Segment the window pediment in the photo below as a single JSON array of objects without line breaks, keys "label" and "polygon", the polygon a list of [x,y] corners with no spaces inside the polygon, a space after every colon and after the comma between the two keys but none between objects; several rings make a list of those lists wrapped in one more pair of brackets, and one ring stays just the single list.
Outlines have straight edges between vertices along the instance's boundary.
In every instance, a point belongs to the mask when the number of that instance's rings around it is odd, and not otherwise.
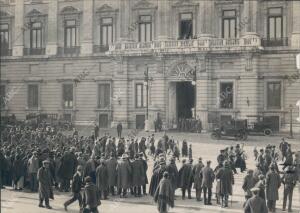
[{"label": "window pediment", "polygon": [[102,5],[100,8],[97,9],[96,13],[105,13],[109,12],[109,13],[118,11],[119,10],[115,9],[107,4]]},{"label": "window pediment", "polygon": [[26,17],[32,17],[42,16],[46,15],[42,13],[36,9],[34,9],[32,10],[26,14]]},{"label": "window pediment", "polygon": [[64,15],[70,15],[79,14],[81,13],[80,10],[72,6],[68,6],[64,7],[61,11],[61,14]]},{"label": "window pediment", "polygon": [[146,0],[142,0],[140,1],[133,6],[133,10],[149,9],[157,9],[157,6],[151,3]]},{"label": "window pediment", "polygon": [[171,6],[174,7],[194,7],[200,5],[197,3],[195,3],[189,0],[180,0],[178,1]]}]

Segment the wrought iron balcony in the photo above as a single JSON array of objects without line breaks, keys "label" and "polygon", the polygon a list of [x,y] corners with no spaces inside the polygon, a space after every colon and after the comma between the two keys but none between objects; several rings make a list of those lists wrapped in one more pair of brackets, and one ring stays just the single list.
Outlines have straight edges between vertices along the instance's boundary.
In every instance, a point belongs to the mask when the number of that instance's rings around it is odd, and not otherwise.
[{"label": "wrought iron balcony", "polygon": [[72,47],[58,47],[58,55],[69,56],[78,56],[80,53],[80,46],[74,46]]},{"label": "wrought iron balcony", "polygon": [[261,44],[261,40],[257,35],[252,37],[246,37],[233,39],[213,38],[203,38],[184,40],[168,40],[162,41],[140,42],[122,42],[116,43],[110,46],[107,55],[126,55],[130,56],[135,55],[176,54],[186,54],[200,52],[209,52],[213,51],[217,52],[226,51],[232,52],[243,51],[248,51],[262,49]]},{"label": "wrought iron balcony", "polygon": [[268,38],[263,38],[262,41],[262,46],[267,47],[273,47],[284,46],[288,46],[288,38],[286,37],[282,37],[284,38],[276,38],[272,39]]},{"label": "wrought iron balcony", "polygon": [[24,55],[45,55],[45,48],[24,48]]},{"label": "wrought iron balcony", "polygon": [[0,56],[12,56],[12,50],[7,48],[0,48],[1,49],[0,52]]}]

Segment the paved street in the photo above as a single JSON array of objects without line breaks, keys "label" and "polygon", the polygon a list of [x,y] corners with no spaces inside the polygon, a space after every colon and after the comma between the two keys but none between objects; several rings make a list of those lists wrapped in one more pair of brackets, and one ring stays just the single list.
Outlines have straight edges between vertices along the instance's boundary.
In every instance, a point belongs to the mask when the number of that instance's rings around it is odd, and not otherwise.
[{"label": "paved street", "polygon": [[[71,195],[68,193],[55,193],[55,200],[50,202],[54,210],[42,209],[37,207],[38,201],[38,194],[26,192],[16,192],[9,189],[2,190],[1,213],[28,213],[59,212],[64,212],[63,203]],[[230,208],[223,209],[216,205],[214,199],[213,202],[214,206],[204,206],[202,202],[196,202],[195,199],[191,200],[181,200],[181,194],[180,190],[175,191],[177,195],[174,209],[170,209],[170,212],[177,213],[211,212],[228,212],[233,213],[238,212],[242,212],[242,206],[244,199],[244,194],[241,188],[244,175],[240,173],[235,176],[234,194],[232,197],[230,204]],[[236,144],[240,142],[232,140],[223,140],[215,141],[210,138],[209,134],[192,134],[168,133],[169,136],[173,136],[175,140],[181,141],[185,138],[188,142],[193,144],[193,156],[194,160],[201,156],[204,161],[209,160],[213,160],[213,168],[216,164],[216,158],[219,150],[227,146]],[[156,207],[151,197],[147,196],[148,197],[136,198],[130,197],[126,199],[121,199],[117,197],[110,197],[108,201],[102,201],[102,205],[100,207],[100,212],[107,213],[122,211],[122,213],[150,213],[157,212]],[[249,168],[254,168],[255,163],[252,152],[254,147],[260,148],[268,144],[274,144],[279,145],[281,137],[277,136],[268,137],[258,136],[250,136],[248,141],[244,142],[244,149],[248,155],[247,166]],[[300,212],[300,187],[298,183],[297,188],[294,190],[293,205],[294,212]],[[292,140],[288,140],[292,145],[294,151],[300,150],[300,139],[298,135],[297,138]],[[277,203],[277,212],[281,212],[283,193],[283,186],[280,189],[280,199]],[[68,207],[70,213],[78,212],[78,204],[75,203]],[[150,179],[153,165],[152,159],[149,160],[148,178]],[[139,135],[149,135],[142,132],[138,132]],[[195,191],[191,195],[195,198]],[[180,168],[180,164],[178,163],[178,168]],[[128,130],[125,134],[128,134]]]}]

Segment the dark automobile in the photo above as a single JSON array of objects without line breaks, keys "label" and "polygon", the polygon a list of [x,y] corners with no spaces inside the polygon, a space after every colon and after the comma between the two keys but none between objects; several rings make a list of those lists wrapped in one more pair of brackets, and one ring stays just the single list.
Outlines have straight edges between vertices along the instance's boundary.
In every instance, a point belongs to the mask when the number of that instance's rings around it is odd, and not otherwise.
[{"label": "dark automobile", "polygon": [[236,139],[237,140],[246,140],[248,136],[247,127],[247,120],[232,120],[219,124],[221,125],[217,128],[215,128],[211,134],[211,138],[214,139],[220,139],[223,137],[232,137]]},{"label": "dark automobile", "polygon": [[[265,134],[263,135],[268,136],[272,135],[273,131],[274,131],[273,126],[274,125],[263,116],[257,115],[250,115],[246,117],[250,118],[248,120],[248,130],[249,134]],[[251,123],[250,119],[251,120],[253,121]],[[252,118],[253,118],[255,119],[251,119]]]}]

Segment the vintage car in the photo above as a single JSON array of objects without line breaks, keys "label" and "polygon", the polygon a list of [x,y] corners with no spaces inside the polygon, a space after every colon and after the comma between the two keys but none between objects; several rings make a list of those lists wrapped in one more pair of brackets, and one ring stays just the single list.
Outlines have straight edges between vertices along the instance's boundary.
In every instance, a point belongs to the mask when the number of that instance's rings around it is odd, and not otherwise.
[{"label": "vintage car", "polygon": [[247,120],[231,120],[220,124],[220,126],[216,128],[215,128],[211,134],[211,138],[214,139],[220,139],[226,137],[232,137],[237,140],[247,140],[248,135],[247,126]]},{"label": "vintage car", "polygon": [[263,116],[257,115],[249,115],[246,117],[250,118],[248,120],[248,125],[247,127],[249,134],[262,134],[266,136],[268,136],[272,135],[274,131],[273,124],[269,121]]}]

